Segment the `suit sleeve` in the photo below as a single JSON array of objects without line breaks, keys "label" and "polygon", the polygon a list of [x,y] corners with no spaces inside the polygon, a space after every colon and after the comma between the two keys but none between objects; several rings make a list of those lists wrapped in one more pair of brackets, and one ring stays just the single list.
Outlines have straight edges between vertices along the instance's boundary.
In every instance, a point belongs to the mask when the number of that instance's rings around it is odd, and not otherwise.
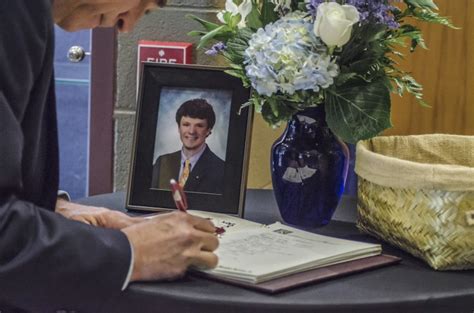
[{"label": "suit sleeve", "polygon": [[62,308],[83,312],[99,312],[102,303],[120,293],[121,288],[129,269],[131,255],[129,242],[123,232],[98,228],[65,219],[60,215],[19,199],[17,190],[21,188],[21,166],[22,136],[21,129],[13,115],[5,98],[0,90],[0,166],[0,301],[33,312],[54,312]]},{"label": "suit sleeve", "polygon": [[[30,93],[36,86],[42,70],[41,62],[44,57],[51,25],[48,21],[51,11],[49,0],[1,0],[0,5],[0,311],[8,312],[5,307],[15,307],[30,312],[55,312],[59,310],[82,312],[100,312],[103,305],[119,294],[129,268],[131,255],[130,246],[126,236],[120,231],[97,228],[81,223],[68,220],[57,214],[25,200],[23,196],[22,160],[24,159],[25,139],[21,117],[24,113]],[[26,99],[24,104],[13,99]],[[13,97],[19,94],[25,94],[25,97]],[[35,162],[33,158],[25,162]]]},{"label": "suit sleeve", "polygon": [[8,195],[4,193],[0,201],[0,302],[32,312],[55,312],[59,310],[82,312],[100,312],[101,306],[119,294],[129,268],[131,255],[128,241],[123,232],[99,228],[68,220],[57,214],[35,206],[31,203],[19,199],[13,195]]}]

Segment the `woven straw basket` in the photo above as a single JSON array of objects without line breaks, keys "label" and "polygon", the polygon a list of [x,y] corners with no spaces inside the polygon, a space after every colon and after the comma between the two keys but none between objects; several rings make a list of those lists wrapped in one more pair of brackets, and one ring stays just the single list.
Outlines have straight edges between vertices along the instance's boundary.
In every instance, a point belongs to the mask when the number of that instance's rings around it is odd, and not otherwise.
[{"label": "woven straw basket", "polygon": [[474,136],[436,135],[378,137],[358,143],[355,170],[359,177],[358,194],[358,228],[388,242],[424,260],[434,269],[441,270],[474,269]]}]

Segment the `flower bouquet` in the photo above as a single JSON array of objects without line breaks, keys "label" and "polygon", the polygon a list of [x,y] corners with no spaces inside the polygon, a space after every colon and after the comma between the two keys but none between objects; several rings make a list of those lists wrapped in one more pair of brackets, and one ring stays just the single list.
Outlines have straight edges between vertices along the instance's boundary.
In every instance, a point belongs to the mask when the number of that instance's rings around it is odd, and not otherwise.
[{"label": "flower bouquet", "polygon": [[189,16],[201,24],[205,30],[193,31],[189,35],[200,37],[199,47],[208,47],[206,53],[212,55],[221,54],[228,61],[229,69],[227,73],[240,78],[245,86],[252,87],[251,97],[245,105],[252,105],[270,125],[275,126],[287,121],[298,112],[313,107],[324,105],[326,122],[333,133],[345,141],[352,143],[373,137],[391,126],[390,111],[391,104],[390,92],[402,95],[407,92],[413,95],[424,105],[422,87],[412,76],[399,67],[398,60],[403,57],[402,48],[407,46],[412,52],[419,46],[426,48],[420,29],[409,23],[414,20],[440,24],[454,28],[449,19],[439,15],[437,4],[432,0],[244,0],[226,0],[225,9],[216,15],[220,23],[209,22],[194,16]]}]

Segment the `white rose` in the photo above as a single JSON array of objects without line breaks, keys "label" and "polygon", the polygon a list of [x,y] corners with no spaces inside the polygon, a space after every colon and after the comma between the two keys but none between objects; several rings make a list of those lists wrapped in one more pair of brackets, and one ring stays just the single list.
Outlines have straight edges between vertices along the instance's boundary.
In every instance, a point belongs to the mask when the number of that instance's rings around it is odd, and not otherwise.
[{"label": "white rose", "polygon": [[319,5],[318,7],[316,19],[314,25],[314,33],[327,45],[331,47],[336,46],[341,47],[347,43],[350,39],[353,25],[360,21],[359,13],[355,7],[351,5],[341,5],[335,2],[326,2]]}]

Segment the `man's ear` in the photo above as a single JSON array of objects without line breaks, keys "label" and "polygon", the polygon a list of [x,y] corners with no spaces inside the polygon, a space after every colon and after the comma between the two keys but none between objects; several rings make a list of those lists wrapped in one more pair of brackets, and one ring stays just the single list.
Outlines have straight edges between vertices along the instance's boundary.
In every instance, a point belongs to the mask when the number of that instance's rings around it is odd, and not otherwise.
[{"label": "man's ear", "polygon": [[212,134],[212,129],[208,129],[208,131],[206,137],[206,138],[210,135]]}]

